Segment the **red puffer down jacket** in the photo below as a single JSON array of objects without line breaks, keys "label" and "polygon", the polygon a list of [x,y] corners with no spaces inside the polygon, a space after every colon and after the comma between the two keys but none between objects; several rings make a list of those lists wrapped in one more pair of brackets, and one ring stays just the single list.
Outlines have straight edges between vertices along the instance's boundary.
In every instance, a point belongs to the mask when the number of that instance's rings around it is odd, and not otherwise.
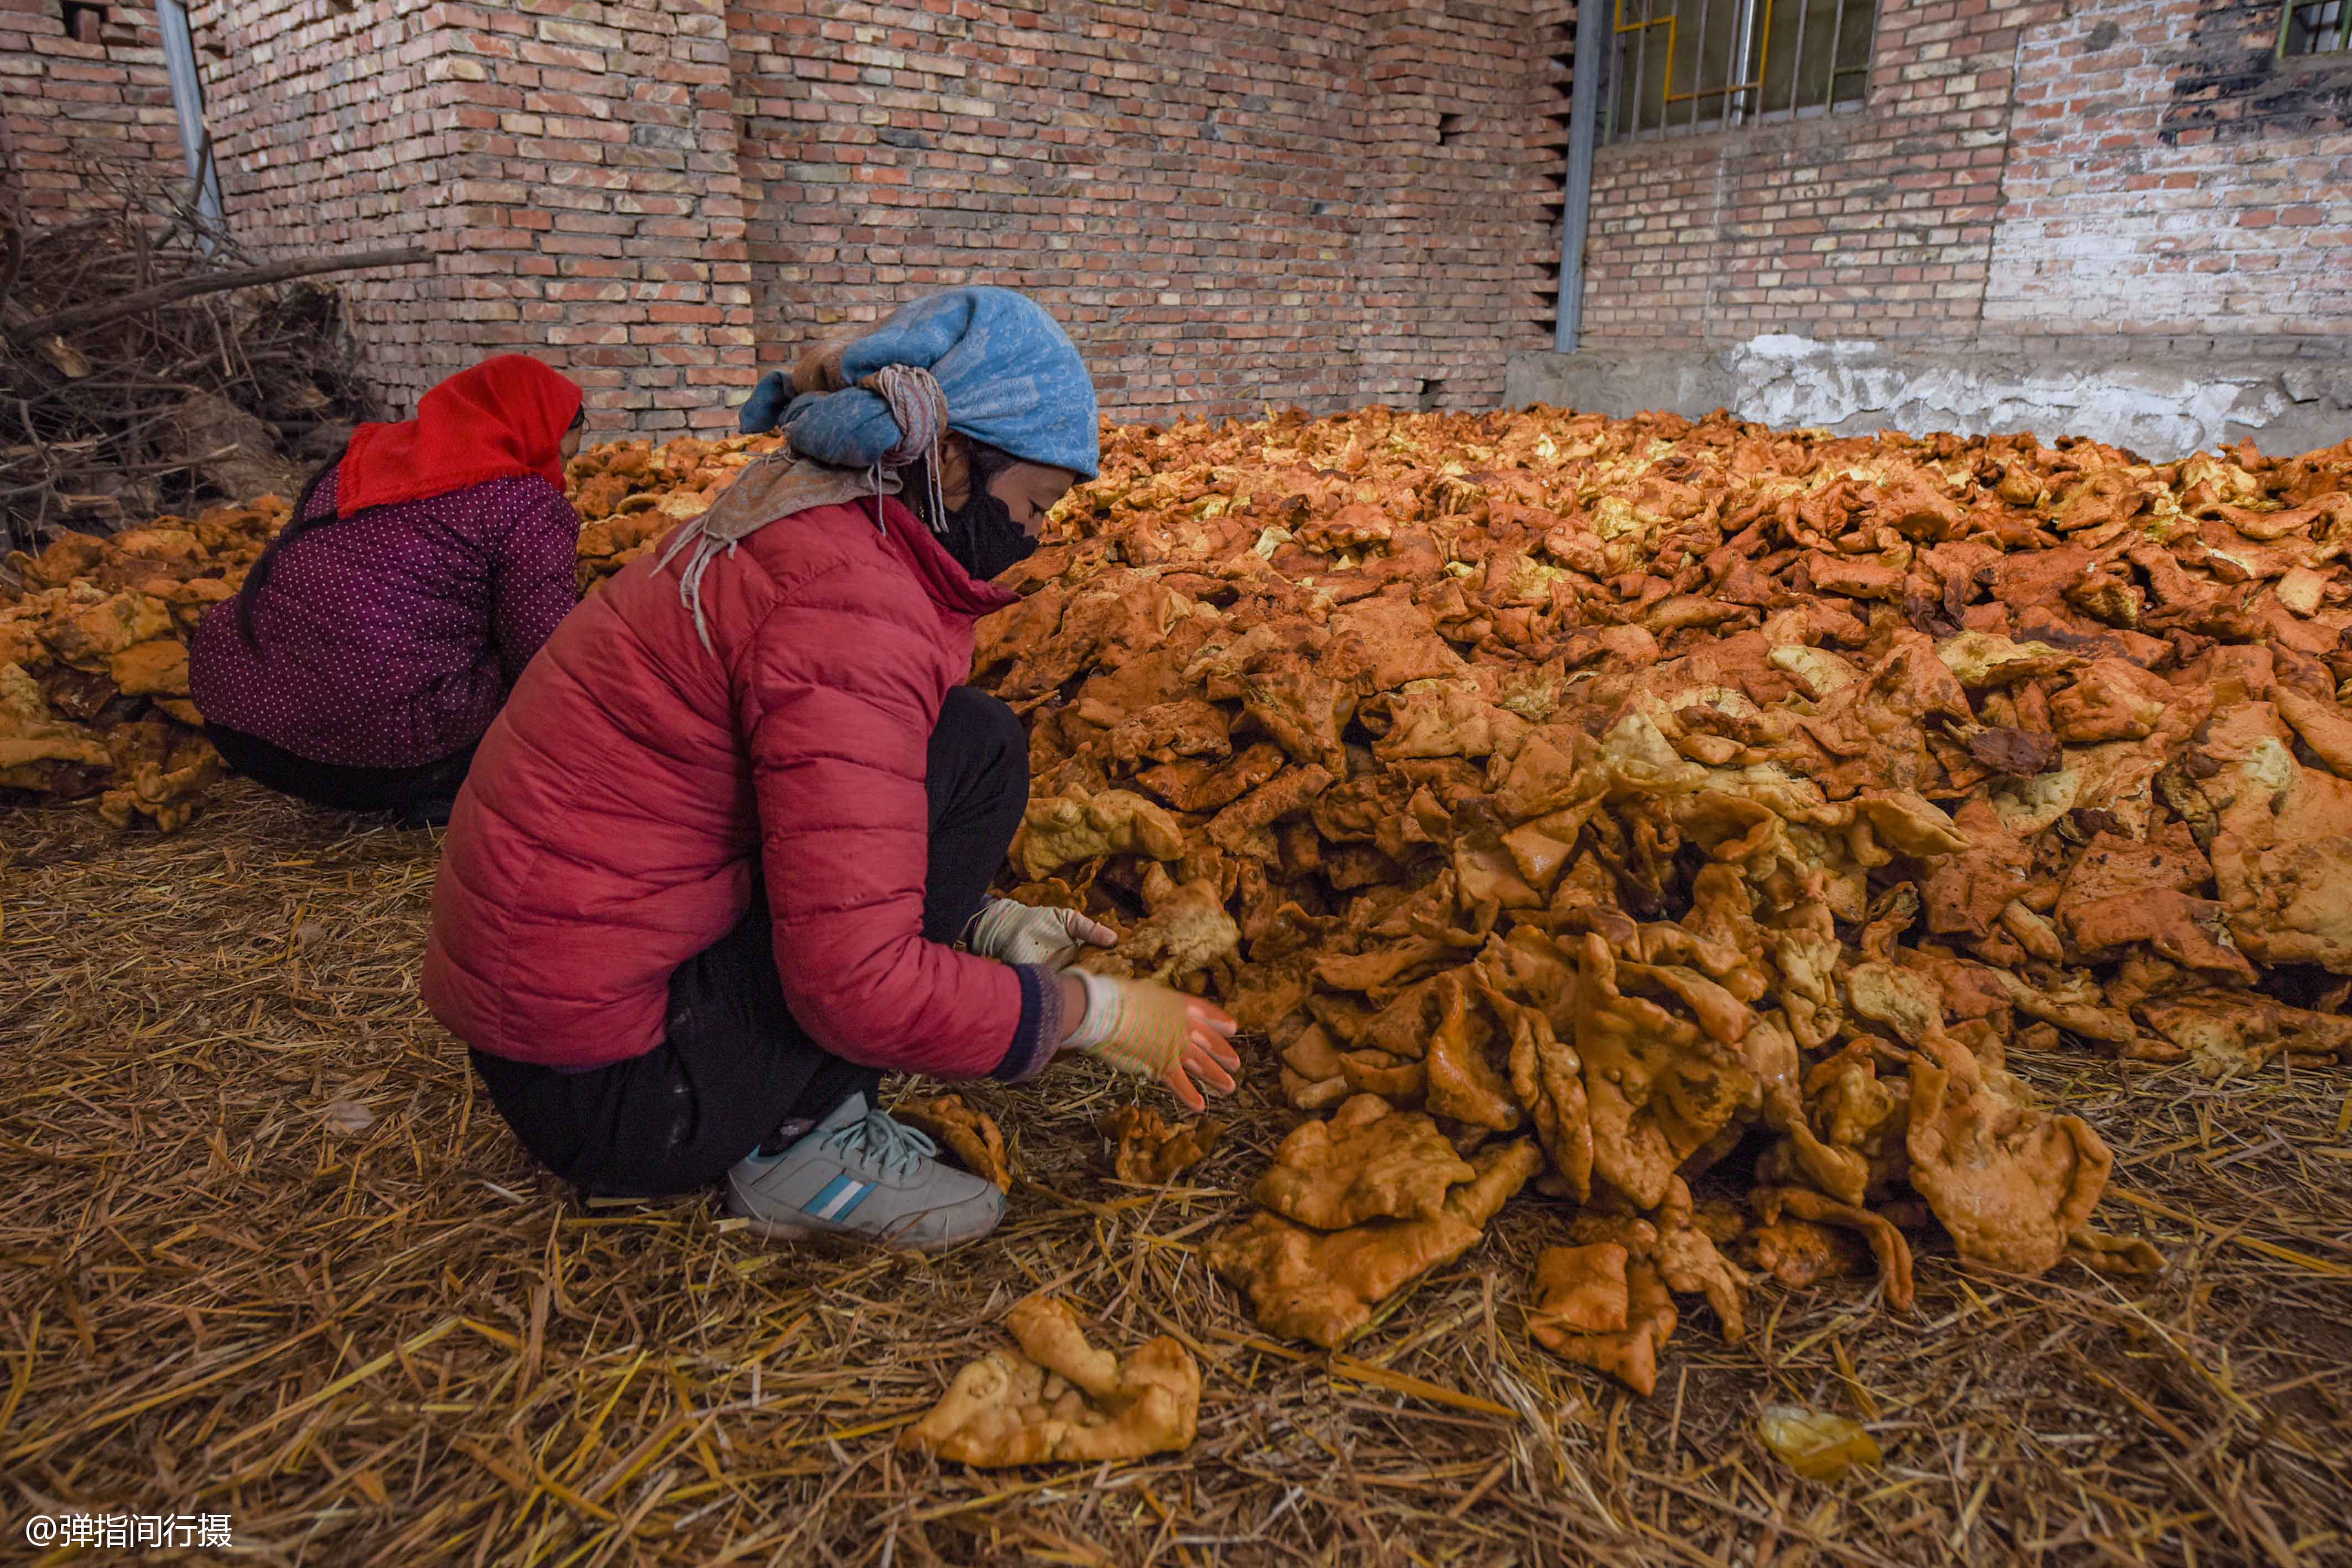
[{"label": "red puffer down jacket", "polygon": [[478,750],[448,830],[422,980],[426,1005],[454,1034],[490,1055],[578,1071],[644,1054],[663,1039],[670,973],[728,932],[746,913],[761,854],[782,988],[795,1018],[826,1051],[866,1064],[951,1078],[1026,1075],[1007,1059],[1023,1029],[1027,977],[1009,967],[924,940],[921,931],[928,839],[926,751],[947,691],[970,674],[974,622],[1013,596],[971,579],[906,508],[891,500],[878,529],[870,503],[814,508],[769,523],[714,562],[699,589],[713,648],[704,648],[679,593],[679,565],[658,570],[658,548],[625,570],[567,617],[526,670]]}]

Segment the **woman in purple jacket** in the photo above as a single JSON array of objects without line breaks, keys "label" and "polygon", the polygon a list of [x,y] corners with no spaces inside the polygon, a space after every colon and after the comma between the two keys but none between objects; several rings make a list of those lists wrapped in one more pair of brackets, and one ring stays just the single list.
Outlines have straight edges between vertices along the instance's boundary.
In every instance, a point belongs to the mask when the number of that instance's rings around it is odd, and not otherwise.
[{"label": "woman in purple jacket", "polygon": [[249,572],[238,595],[208,613],[191,644],[190,685],[212,741],[231,767],[271,789],[331,809],[396,812],[406,825],[444,823],[476,747],[527,663],[574,604],[578,517],[564,494],[563,464],[579,447],[583,394],[567,378],[523,355],[496,357],[444,382],[423,396],[414,421],[360,426],[343,455],[311,479],[287,526]]}]

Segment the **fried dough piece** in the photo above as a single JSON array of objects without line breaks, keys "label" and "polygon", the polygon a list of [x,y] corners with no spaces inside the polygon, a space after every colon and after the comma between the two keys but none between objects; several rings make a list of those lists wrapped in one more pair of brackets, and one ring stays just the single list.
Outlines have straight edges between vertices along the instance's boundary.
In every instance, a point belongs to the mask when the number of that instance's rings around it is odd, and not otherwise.
[{"label": "fried dough piece", "polygon": [[1221,1139],[1224,1124],[1207,1118],[1172,1125],[1155,1109],[1129,1104],[1112,1111],[1097,1124],[1099,1134],[1115,1141],[1114,1169],[1119,1179],[1151,1186],[1165,1186],[1177,1176],[1208,1157]]},{"label": "fried dough piece", "polygon": [[2352,782],[2299,765],[2284,743],[2269,705],[2250,704],[2215,715],[2211,727],[2222,769],[2197,788],[2217,819],[2218,831],[2209,847],[2218,888],[2238,950],[2259,964],[2310,963],[2339,974],[2352,974]]},{"label": "fried dough piece", "polygon": [[901,1435],[898,1446],[977,1468],[1129,1459],[1187,1448],[1196,1436],[1200,1383],[1199,1364],[1183,1344],[1164,1335],[1149,1341],[1123,1359],[1090,1346],[1072,1311],[1058,1299],[1039,1293],[1014,1304],[1005,1322],[1021,1347],[1018,1353],[999,1349],[961,1370],[934,1410]]},{"label": "fried dough piece", "polygon": [[1223,762],[1204,758],[1186,758],[1146,768],[1136,774],[1135,782],[1178,810],[1189,812],[1218,811],[1274,779],[1289,765],[1279,746],[1259,740]]},{"label": "fried dough piece", "polygon": [[[1167,764],[1179,757],[1202,756],[1222,758],[1231,754],[1227,715],[1215,706],[1195,697],[1160,704],[1129,715],[1104,707],[1099,717],[1111,725],[1100,742],[1106,755],[1129,765],[1146,759]],[[1082,699],[1077,710],[1082,718],[1096,719],[1094,706]]]},{"label": "fried dough piece", "polygon": [[1165,983],[1236,956],[1242,935],[1214,884],[1199,879],[1178,883],[1158,862],[1150,862],[1145,873],[1143,894],[1150,913],[1111,949],[1093,949],[1080,956],[1079,966],[1100,974],[1145,977]]},{"label": "fried dough piece", "polygon": [[1583,1246],[1548,1248],[1539,1257],[1537,1279],[1540,1300],[1537,1313],[1541,1322],[1579,1333],[1615,1333],[1628,1329],[1632,1296],[1626,1272],[1632,1257],[1625,1246],[1615,1242],[1597,1242]]},{"label": "fried dough piece", "polygon": [[1745,1335],[1744,1291],[1749,1282],[1745,1274],[1723,1256],[1707,1230],[1699,1224],[1688,1186],[1678,1176],[1670,1181],[1664,1201],[1645,1218],[1589,1205],[1570,1226],[1572,1239],[1582,1244],[1611,1240],[1625,1248],[1631,1257],[1654,1264],[1668,1288],[1675,1292],[1703,1294],[1717,1314],[1727,1343],[1738,1343]]},{"label": "fried dough piece", "polygon": [[1559,1175],[1580,1201],[1591,1196],[1594,1164],[1594,1142],[1581,1061],[1573,1047],[1558,1040],[1548,1015],[1540,1009],[1517,1005],[1491,986],[1486,992],[1490,1002],[1508,1020],[1512,1034],[1510,1056],[1511,1090],[1532,1121],[1536,1136]]},{"label": "fried dough piece", "polygon": [[100,806],[100,816],[117,829],[127,829],[141,817],[152,821],[159,831],[174,832],[192,820],[198,803],[225,770],[221,758],[208,744],[198,741],[195,756],[173,768],[151,762],[138,765],[128,783],[102,794]]},{"label": "fried dough piece", "polygon": [[1857,1040],[1846,1049],[1817,1062],[1806,1072],[1803,1089],[1803,1123],[1814,1136],[1791,1135],[1785,1161],[1773,1161],[1790,1180],[1801,1175],[1843,1202],[1859,1206],[1874,1186],[1892,1184],[1907,1166],[1908,1080],[1882,1080],[1868,1040]]},{"label": "fried dough piece", "polygon": [[[1521,1112],[1511,1097],[1511,1088],[1486,1057],[1494,1030],[1484,1008],[1477,1006],[1466,967],[1443,972],[1399,999],[1377,1019],[1368,1036],[1371,1043],[1400,1056],[1419,1046],[1424,1068],[1424,1103],[1432,1113],[1502,1133],[1517,1129]],[[1409,1020],[1414,1039],[1391,1042],[1385,1032],[1395,1028],[1401,1018]]]},{"label": "fried dough piece", "polygon": [[2062,924],[2071,923],[2074,910],[2111,898],[2133,898],[2155,890],[2193,894],[2209,884],[2213,868],[2184,825],[2177,822],[2144,841],[2101,831],[2093,837],[2070,866],[2055,910]]},{"label": "fried dough piece", "polygon": [[1360,600],[1334,612],[1331,624],[1335,637],[1360,639],[1360,654],[1369,665],[1363,689],[1373,692],[1392,690],[1417,680],[1456,676],[1466,667],[1459,654],[1437,633],[1425,612],[1405,598],[1380,595]]},{"label": "fried dough piece", "polygon": [[2006,906],[2030,887],[2034,855],[2025,841],[2004,827],[1988,801],[1971,799],[1954,814],[1955,824],[1970,841],[1967,848],[1937,860],[1920,886],[1927,932],[1979,939],[1989,936]]},{"label": "fried dough piece", "polygon": [[65,604],[51,615],[41,634],[56,659],[87,669],[104,669],[114,656],[134,646],[173,636],[174,625],[168,602],[152,595],[133,591],[105,594],[85,580],[70,586]]},{"label": "fried dough piece", "polygon": [[1345,1072],[1345,1061],[1320,1023],[1309,1023],[1283,1051],[1282,1084],[1286,1100],[1295,1110],[1318,1110],[1342,1102],[1353,1092]]},{"label": "fried dough piece", "polygon": [[2279,712],[2312,752],[2336,776],[2352,779],[2352,721],[2340,704],[2326,702],[2290,686],[2281,685],[2273,692],[2273,699]]},{"label": "fried dough piece", "polygon": [[903,1099],[891,1106],[888,1113],[952,1151],[968,1170],[1009,1192],[1013,1178],[1001,1130],[990,1116],[969,1105],[959,1094]]},{"label": "fried dough piece", "polygon": [[1328,1230],[1338,1230],[1380,1218],[1432,1218],[1444,1210],[1449,1189],[1475,1176],[1428,1115],[1394,1110],[1378,1096],[1364,1093],[1348,1101],[1329,1120],[1305,1124],[1284,1137],[1274,1165],[1259,1178],[1251,1196],[1262,1207],[1299,1223]]},{"label": "fried dough piece", "polygon": [[1744,1110],[1759,1104],[1759,1086],[1735,1052],[1714,1044],[1697,1026],[1643,998],[1625,996],[1618,988],[1616,960],[1603,938],[1588,932],[1577,948],[1578,977],[1574,1004],[1574,1049],[1581,1061],[1594,1145],[1594,1169],[1643,1208],[1664,1203],[1675,1169],[1717,1135]]},{"label": "fried dough piece", "polygon": [[1034,658],[1061,629],[1061,614],[1071,598],[1057,583],[1047,583],[1039,591],[982,618],[971,629],[971,677],[978,680],[992,670]]},{"label": "fried dough piece", "polygon": [[19,664],[0,665],[0,787],[47,789],[54,769],[60,768],[104,771],[112,768],[110,749],[87,727],[53,718],[37,685]]},{"label": "fried dough piece", "polygon": [[110,674],[120,690],[126,695],[158,695],[185,697],[189,695],[188,654],[185,644],[174,637],[138,643],[115,653],[106,662]]},{"label": "fried dough piece", "polygon": [[2051,716],[2060,739],[2070,744],[2143,739],[2154,732],[2176,695],[2168,683],[2126,660],[2104,657],[2079,674],[2073,685],[2051,700]]},{"label": "fried dough piece", "polygon": [[2037,1275],[2053,1266],[2099,1201],[2114,1159],[2088,1124],[2075,1116],[2052,1116],[2022,1103],[2005,1072],[1988,1071],[1967,1047],[1937,1033],[1912,1063],[1907,1138],[1911,1184],[1924,1196],[1965,1259],[2004,1270]]},{"label": "fried dough piece", "polygon": [[2204,993],[2141,1004],[2136,1012],[2163,1039],[2188,1054],[2202,1073],[2217,1079],[2231,1071],[2259,1069],[2284,1048],[2274,1004],[2244,994]]},{"label": "fried dough piece", "polygon": [[1645,1396],[1655,1391],[1658,1354],[1678,1326],[1678,1314],[1660,1271],[1648,1260],[1633,1257],[1623,1245],[1604,1242],[1580,1247],[1549,1247],[1538,1258],[1536,1281],[1539,1301],[1528,1318],[1532,1335],[1563,1359],[1596,1369]]},{"label": "fried dough piece", "polygon": [[1063,866],[1112,853],[1138,853],[1160,861],[1176,861],[1184,852],[1181,826],[1161,808],[1140,796],[1118,789],[1094,794],[1076,789],[1063,795],[1031,800],[1010,851],[1011,859],[1029,881],[1043,880]]},{"label": "fried dough piece", "polygon": [[1389,698],[1390,729],[1374,746],[1375,754],[1384,761],[1453,757],[1478,758],[1509,748],[1528,731],[1527,722],[1515,714],[1486,702],[1477,691],[1449,684],[1432,690],[1412,690]]},{"label": "fried dough piece", "polygon": [[2084,1226],[2068,1239],[2067,1258],[2096,1272],[2126,1277],[2151,1278],[2161,1273],[2166,1263],[2162,1253],[2145,1239],[2116,1237]]},{"label": "fried dough piece", "polygon": [[1418,980],[1426,966],[1451,960],[1458,962],[1464,954],[1455,943],[1438,936],[1418,936],[1352,954],[1332,954],[1317,961],[1312,973],[1317,983],[1330,990],[1362,993],[1374,1001],[1387,1000],[1396,993],[1398,985]]},{"label": "fried dough piece", "polygon": [[1260,1323],[1271,1332],[1335,1348],[1365,1327],[1377,1305],[1429,1270],[1458,1258],[1477,1243],[1489,1218],[1536,1173],[1543,1159],[1533,1142],[1522,1139],[1482,1148],[1474,1158],[1475,1176],[1448,1191],[1443,1208],[1425,1218],[1376,1220],[1335,1232],[1311,1230],[1272,1213],[1259,1213],[1209,1243],[1202,1257],[1220,1275],[1249,1293]]},{"label": "fried dough piece", "polygon": [[1874,962],[1853,965],[1846,977],[1850,1006],[1856,1016],[1884,1025],[1906,1045],[1916,1048],[1944,1029],[1943,995],[1936,981],[1922,974],[1893,964]]},{"label": "fried dough piece", "polygon": [[1324,767],[1334,776],[1345,775],[1345,750],[1339,736],[1354,711],[1354,696],[1336,681],[1303,666],[1297,653],[1285,653],[1281,666],[1244,676],[1240,682],[1243,710],[1297,762]]},{"label": "fried dough piece", "polygon": [[1916,1300],[1912,1256],[1906,1239],[1889,1220],[1864,1207],[1838,1202],[1801,1187],[1761,1187],[1750,1194],[1750,1203],[1768,1227],[1783,1221],[1784,1216],[1812,1225],[1837,1228],[1863,1238],[1876,1261],[1879,1279],[1889,1308],[1908,1312]]},{"label": "fried dough piece", "polygon": [[51,541],[36,556],[16,555],[10,558],[28,589],[65,588],[78,578],[90,576],[106,556],[106,541],[100,537],[61,528],[52,530]]},{"label": "fried dough piece", "polygon": [[1800,1049],[1778,1014],[1758,1016],[1738,1047],[1740,1057],[1760,1086],[1763,1124],[1783,1136],[1771,1154],[1787,1160],[1824,1188],[1860,1199],[1868,1188],[1873,1161],[1863,1152],[1826,1141],[1817,1134],[1807,1113]]},{"label": "fried dough piece", "polygon": [[1736,1251],[1746,1267],[1769,1276],[1790,1290],[1804,1290],[1826,1279],[1860,1275],[1872,1270],[1873,1260],[1867,1245],[1854,1234],[1806,1219],[1785,1216],[1750,1228],[1741,1236]]},{"label": "fried dough piece", "polygon": [[2066,933],[2082,958],[2094,961],[2115,957],[2125,947],[2140,943],[2160,956],[2191,968],[2233,978],[2251,986],[2256,977],[2252,967],[2232,946],[2224,906],[2217,901],[2197,898],[2168,889],[2147,889],[2138,894],[2076,904],[2066,914]]},{"label": "fried dough piece", "polygon": [[1210,842],[1237,854],[1253,855],[1262,860],[1273,858],[1273,844],[1263,830],[1290,814],[1305,810],[1332,781],[1332,775],[1323,768],[1313,765],[1293,768],[1224,808],[1209,824],[1205,833]]}]

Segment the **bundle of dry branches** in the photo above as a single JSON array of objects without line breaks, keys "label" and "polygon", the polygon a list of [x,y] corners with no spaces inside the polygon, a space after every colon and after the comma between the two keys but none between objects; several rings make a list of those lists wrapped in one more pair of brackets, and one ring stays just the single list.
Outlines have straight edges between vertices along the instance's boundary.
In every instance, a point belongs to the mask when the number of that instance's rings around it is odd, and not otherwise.
[{"label": "bundle of dry branches", "polygon": [[97,210],[65,225],[33,227],[20,211],[0,211],[0,520],[8,544],[28,546],[53,525],[102,531],[213,499],[240,499],[294,485],[303,458],[331,453],[351,423],[381,414],[362,377],[341,298],[332,289],[292,279],[318,273],[425,259],[425,252],[397,251],[259,266],[218,235],[207,251],[199,217],[191,207],[143,176],[96,166],[86,178],[109,198]]}]

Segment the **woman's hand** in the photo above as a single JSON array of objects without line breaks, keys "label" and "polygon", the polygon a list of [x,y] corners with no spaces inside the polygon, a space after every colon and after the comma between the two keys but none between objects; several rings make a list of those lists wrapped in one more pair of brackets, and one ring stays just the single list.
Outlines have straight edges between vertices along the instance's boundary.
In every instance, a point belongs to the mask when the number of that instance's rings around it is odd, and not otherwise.
[{"label": "woman's hand", "polygon": [[1195,1113],[1206,1109],[1202,1085],[1222,1097],[1234,1092],[1242,1061],[1230,1040],[1239,1027],[1223,1009],[1203,999],[1171,991],[1182,998],[1187,1013],[1188,1034],[1184,1051],[1176,1066],[1161,1078],[1177,1098]]},{"label": "woman's hand", "polygon": [[1117,942],[1117,933],[1076,910],[1055,907],[1033,907],[1007,899],[991,898],[973,922],[967,945],[972,953],[1006,963],[1041,965],[1057,970],[1066,967],[1090,946],[1108,948]]},{"label": "woman's hand", "polygon": [[1241,1062],[1230,1040],[1238,1029],[1234,1019],[1216,1005],[1152,981],[1110,977],[1072,970],[1064,982],[1076,981],[1084,993],[1085,1006],[1064,1048],[1084,1051],[1132,1076],[1161,1081],[1183,1104],[1195,1111],[1206,1109],[1202,1085],[1221,1096],[1233,1092]]}]

